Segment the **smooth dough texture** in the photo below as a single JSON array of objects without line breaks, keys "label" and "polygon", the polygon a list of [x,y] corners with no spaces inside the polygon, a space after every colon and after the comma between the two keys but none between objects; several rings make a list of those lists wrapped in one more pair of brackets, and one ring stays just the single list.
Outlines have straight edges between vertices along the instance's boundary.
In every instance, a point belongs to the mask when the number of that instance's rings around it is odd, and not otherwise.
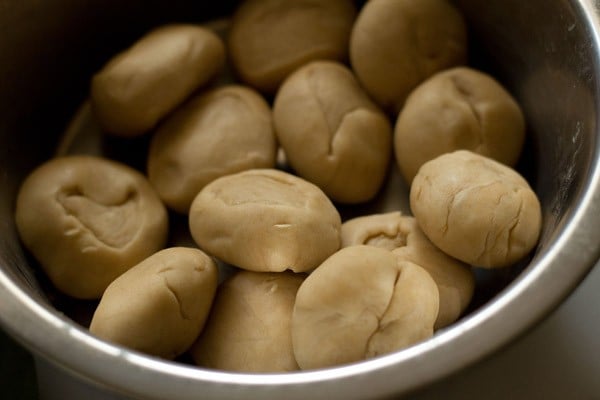
[{"label": "smooth dough texture", "polygon": [[249,0],[242,3],[233,16],[228,42],[231,60],[242,81],[264,92],[274,93],[288,74],[305,63],[318,59],[329,59],[343,61],[347,58],[349,37],[356,14],[354,3],[350,0]]},{"label": "smooth dough texture", "polygon": [[151,142],[148,160],[148,176],[163,201],[171,208],[181,213],[188,213],[191,202],[204,186],[218,177],[254,168],[271,168],[275,166],[277,145],[272,125],[270,106],[254,89],[236,85],[227,85],[203,93],[194,98],[167,118],[157,131]]},{"label": "smooth dough texture", "polygon": [[225,46],[221,39],[210,30],[197,25],[175,24],[161,27],[149,32],[130,47],[114,57],[93,77],[91,87],[91,98],[92,108],[100,123],[107,132],[122,136],[137,136],[149,131],[166,115],[189,96],[196,89],[210,80],[223,66],[225,59]]},{"label": "smooth dough texture", "polygon": [[189,217],[190,230],[195,241],[201,248],[223,261],[246,270],[279,272],[289,269],[295,272],[304,272],[315,268],[326,258],[339,249],[341,220],[339,213],[328,198],[317,186],[286,172],[270,169],[256,169],[225,176],[210,183],[200,192],[191,205]]},{"label": "smooth dough texture", "polygon": [[191,353],[196,363],[204,367],[228,371],[243,372],[284,372],[299,370],[293,353],[291,339],[291,316],[298,288],[305,278],[305,274],[297,274],[289,271],[278,273],[239,271],[220,285],[210,316],[201,336],[191,349]]},{"label": "smooth dough texture", "polygon": [[316,184],[334,201],[345,203],[358,203],[368,201],[376,195],[384,180],[391,155],[392,136],[390,123],[386,116],[370,99],[349,69],[341,64],[333,61],[314,61],[300,68],[287,78],[280,88],[274,101],[273,118],[277,136],[291,166],[298,175]]},{"label": "smooth dough texture", "polygon": [[391,251],[403,261],[409,261],[418,265],[426,270],[436,282],[439,292],[439,312],[434,326],[436,330],[447,326],[456,321],[469,304],[473,296],[475,284],[474,274],[469,266],[445,254],[431,243],[420,229],[415,218],[410,216],[404,216],[399,212],[382,213],[354,218],[343,223],[341,230],[342,247],[357,245],[368,245],[383,248]]},{"label": "smooth dough texture", "polygon": [[496,161],[466,150],[462,150],[440,156],[424,164],[413,181],[410,192],[410,203],[412,211],[423,231],[434,244],[446,253],[469,264],[481,267],[493,268],[510,266],[527,255],[537,243],[540,234],[542,218],[539,200],[524,178],[514,170]]},{"label": "smooth dough texture", "polygon": [[41,265],[54,285],[65,294],[81,299],[98,299],[111,282],[124,272],[164,246],[167,237],[168,221],[166,209],[145,177],[138,172],[123,164],[93,156],[68,156],[50,160],[40,166],[27,177],[19,191],[16,208],[16,223],[21,239]]},{"label": "smooth dough texture", "polygon": [[341,249],[324,262],[306,278],[298,291],[292,317],[292,342],[297,363],[303,370],[329,367],[368,359],[402,349],[431,337],[439,306],[439,296],[437,286],[429,274],[416,264],[404,261],[400,262],[390,251],[372,246],[352,246]]},{"label": "smooth dough texture", "polygon": [[458,67],[436,74],[418,86],[410,95],[396,122],[394,134],[394,146],[397,163],[405,179],[410,183],[422,164],[442,154],[462,149],[469,150],[494,159],[509,166],[514,166],[517,162],[523,146],[525,135],[525,120],[519,104],[515,100],[494,78],[482,72],[467,67]]},{"label": "smooth dough texture", "polygon": [[400,111],[407,96],[422,81],[437,72],[466,62],[467,46],[467,38],[466,25],[460,12],[448,0],[370,0],[364,6],[358,16],[353,28],[350,41],[350,58],[353,69],[366,90],[382,106],[395,115]]},{"label": "smooth dough texture", "polygon": [[189,349],[202,330],[209,313],[217,287],[217,267],[213,260],[199,249],[180,247],[163,249],[149,257],[126,272],[109,285],[102,297],[91,322],[90,332],[95,335],[104,339],[144,353],[168,359],[173,359]]}]

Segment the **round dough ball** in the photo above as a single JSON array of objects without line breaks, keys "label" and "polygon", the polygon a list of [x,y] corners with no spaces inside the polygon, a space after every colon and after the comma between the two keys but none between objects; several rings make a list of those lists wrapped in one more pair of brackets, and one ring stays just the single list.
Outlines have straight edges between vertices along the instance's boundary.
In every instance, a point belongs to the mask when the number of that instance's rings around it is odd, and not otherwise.
[{"label": "round dough ball", "polygon": [[148,176],[163,201],[171,208],[181,213],[188,213],[192,200],[204,186],[218,177],[254,168],[271,168],[275,166],[277,147],[276,140],[272,125],[270,108],[264,99],[252,89],[235,85],[228,85],[206,92],[194,98],[174,113],[160,126],[151,142],[148,160]]},{"label": "round dough ball", "polygon": [[27,177],[19,191],[16,208],[16,223],[21,239],[40,264],[54,285],[65,294],[82,299],[98,299],[111,282],[124,272],[164,246],[168,230],[168,219],[166,209],[144,176],[127,166],[110,160],[89,156],[68,156],[54,159],[42,164]]},{"label": "round dough ball", "polygon": [[396,115],[401,109],[408,94],[422,81],[437,72],[466,62],[467,44],[467,35],[465,23],[458,9],[446,0],[370,0],[365,5],[358,16],[352,31],[350,42],[350,59],[353,68],[364,87],[378,103]]},{"label": "round dough ball", "polygon": [[506,90],[492,77],[484,73],[465,67],[459,67],[438,73],[419,85],[410,95],[397,120],[394,136],[394,146],[397,163],[405,179],[410,183],[422,164],[440,155],[462,149],[469,150],[494,159],[509,166],[514,166],[517,162],[523,146],[525,135],[525,121],[520,106]]},{"label": "round dough ball", "polygon": [[344,203],[358,203],[367,201],[374,197],[383,183],[391,155],[392,134],[389,120],[367,96],[350,70],[341,64],[331,61],[315,61],[300,68],[286,79],[278,92],[274,103],[273,118],[277,136],[291,166],[298,175],[316,184],[333,200]]},{"label": "round dough ball", "polygon": [[285,372],[299,370],[293,353],[291,339],[291,317],[297,291],[306,275],[291,272],[275,273],[240,271],[221,284],[218,290],[210,316],[201,336],[191,349],[191,353],[196,363],[200,366],[228,371],[243,372]]},{"label": "round dough ball", "polygon": [[193,91],[210,80],[223,66],[225,59],[225,47],[221,39],[209,29],[194,25],[176,24],[158,28],[148,33],[130,47],[114,57],[93,77],[91,87],[91,101],[93,110],[103,128],[113,134],[127,137],[140,135],[152,129],[156,123],[190,95]]},{"label": "round dough ball", "polygon": [[408,347],[432,336],[434,323],[438,314],[439,298],[437,286],[428,273],[417,265],[407,261],[400,262],[390,251],[370,246],[352,246],[341,249],[329,258],[307,277],[298,291],[292,317],[292,343],[297,362],[302,370],[322,368],[364,360]]},{"label": "round dough ball", "polygon": [[474,274],[469,266],[445,254],[431,243],[420,229],[414,217],[404,216],[399,212],[389,212],[389,213],[369,215],[348,220],[342,225],[341,232],[342,247],[357,245],[368,245],[383,248],[391,251],[403,261],[409,261],[418,265],[426,270],[437,284],[439,292],[439,312],[434,326],[436,330],[447,326],[456,321],[469,304],[473,296],[475,284]]},{"label": "round dough ball", "polygon": [[193,238],[200,247],[221,260],[240,268],[253,271],[278,272],[289,269],[295,272],[304,272],[315,268],[325,259],[339,249],[341,220],[339,213],[324,193],[316,186],[298,177],[281,171],[269,169],[256,169],[242,172],[217,179],[205,187],[194,200],[190,210],[189,223]]},{"label": "round dough ball", "polygon": [[539,238],[542,216],[539,200],[524,178],[514,170],[491,159],[466,150],[462,150],[440,156],[424,164],[413,181],[410,192],[410,202],[411,208],[422,230],[433,243],[446,253],[469,264],[481,267],[492,268],[509,266],[527,255],[535,246]]},{"label": "round dough ball", "polygon": [[351,0],[247,0],[238,8],[233,17],[228,42],[231,60],[241,80],[263,92],[274,93],[288,74],[305,63],[318,59],[330,59],[342,61],[347,58],[349,37],[356,14],[355,6]]},{"label": "round dough ball", "polygon": [[90,333],[104,339],[144,353],[168,359],[173,359],[188,350],[200,333],[209,314],[217,286],[217,266],[211,258],[196,248],[174,247],[159,251],[127,271],[108,286],[93,316],[90,327]]}]

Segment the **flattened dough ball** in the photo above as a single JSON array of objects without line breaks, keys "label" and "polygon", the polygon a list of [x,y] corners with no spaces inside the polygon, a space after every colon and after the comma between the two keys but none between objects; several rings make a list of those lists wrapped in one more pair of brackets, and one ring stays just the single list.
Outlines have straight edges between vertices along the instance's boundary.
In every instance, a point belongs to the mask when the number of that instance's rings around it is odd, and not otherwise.
[{"label": "flattened dough ball", "polygon": [[225,47],[221,39],[210,30],[199,26],[183,24],[176,24],[161,27],[149,32],[130,47],[114,57],[93,77],[91,87],[91,98],[92,108],[99,121],[107,132],[122,136],[137,136],[151,130],[157,122],[183,101],[196,89],[210,80],[223,66],[225,58]]},{"label": "flattened dough ball", "polygon": [[384,181],[391,154],[392,133],[390,123],[385,114],[371,101],[349,69],[341,64],[333,61],[314,61],[300,68],[286,79],[278,92],[274,103],[273,114],[276,134],[291,166],[298,175],[316,184],[333,200],[344,203],[358,203],[367,201],[374,197]]},{"label": "flattened dough ball", "polygon": [[465,23],[461,14],[448,0],[369,0],[359,14],[352,31],[350,42],[350,58],[352,66],[362,84],[371,95],[381,106],[395,114],[401,109],[408,94],[422,81],[437,72],[466,62],[467,44],[467,36]]},{"label": "flattened dough ball", "polygon": [[168,221],[166,209],[144,176],[127,166],[110,160],[88,156],[69,156],[51,160],[41,165],[28,176],[19,191],[16,208],[16,222],[20,237],[58,289],[71,296],[84,299],[99,299],[103,292],[112,281],[124,272],[164,246],[167,237]]},{"label": "flattened dough ball", "polygon": [[359,217],[346,221],[342,226],[341,231],[342,247],[357,245],[369,245],[390,250],[403,261],[409,261],[418,265],[426,270],[436,282],[439,292],[439,312],[434,326],[436,330],[449,325],[457,320],[470,303],[474,292],[475,282],[474,276],[470,267],[462,262],[447,255],[432,244],[420,229],[415,218],[410,216],[403,216],[400,211]]},{"label": "flattened dough ball", "polygon": [[394,148],[397,162],[405,179],[410,183],[422,164],[442,154],[462,149],[469,150],[494,159],[509,166],[514,166],[517,162],[523,146],[525,135],[525,120],[519,104],[494,78],[482,72],[467,67],[458,67],[445,71],[439,72],[418,86],[410,95],[396,122],[394,134]]},{"label": "flattened dough ball", "polygon": [[93,316],[90,327],[90,332],[104,339],[144,353],[168,359],[173,359],[189,349],[200,333],[209,314],[217,286],[217,267],[213,260],[199,249],[180,247],[163,249],[149,257],[126,272],[108,286]]},{"label": "flattened dough ball", "polygon": [[291,272],[273,273],[246,271],[241,270],[220,285],[210,316],[202,334],[192,348],[191,353],[196,363],[201,366],[220,370],[242,372],[284,372],[299,370],[293,353],[291,339],[291,317],[297,291],[306,275]]},{"label": "flattened dough ball", "polygon": [[339,249],[341,220],[340,215],[326,195],[316,186],[291,174],[271,169],[257,169],[221,177],[207,185],[194,200],[190,209],[189,220],[192,237],[201,248],[223,261],[243,269],[254,271],[277,272],[289,269],[295,272],[304,272],[315,268],[325,259]]},{"label": "flattened dough ball", "polygon": [[303,64],[316,59],[329,59],[342,61],[347,58],[349,37],[356,14],[355,6],[351,0],[247,0],[238,8],[233,17],[228,42],[232,62],[242,81],[264,92],[274,93],[287,75]]},{"label": "flattened dough ball", "polygon": [[410,204],[414,215],[423,231],[434,244],[446,253],[471,265],[490,268],[510,266],[528,254],[538,242],[541,226],[541,207],[537,197],[524,178],[514,170],[491,159],[466,150],[461,150],[440,156],[424,164],[412,182],[410,194]]},{"label": "flattened dough ball", "polygon": [[370,246],[350,246],[342,249],[330,257],[306,278],[298,291],[292,317],[292,343],[298,365],[304,370],[329,367],[363,360],[393,352],[417,343],[432,336],[434,323],[438,314],[439,298],[437,286],[428,273],[422,268],[410,262],[400,262],[390,251]]},{"label": "flattened dough ball", "polygon": [[148,160],[148,176],[163,201],[171,208],[181,213],[188,213],[192,200],[205,185],[218,177],[254,168],[271,168],[275,166],[277,145],[272,125],[271,110],[265,100],[253,89],[236,85],[228,85],[203,93],[192,99],[180,109],[167,118],[157,131],[151,142]]}]

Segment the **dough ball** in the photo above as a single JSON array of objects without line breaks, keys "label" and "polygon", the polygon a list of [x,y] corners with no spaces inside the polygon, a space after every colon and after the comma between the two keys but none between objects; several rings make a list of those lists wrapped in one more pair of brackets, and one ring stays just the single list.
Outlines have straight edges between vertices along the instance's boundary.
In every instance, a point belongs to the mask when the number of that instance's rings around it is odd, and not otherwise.
[{"label": "dough ball", "polygon": [[422,230],[433,243],[446,253],[471,265],[490,268],[510,266],[527,255],[537,243],[541,227],[541,207],[537,197],[524,178],[514,170],[491,159],[466,150],[461,150],[440,156],[424,164],[413,181],[410,192],[410,202],[411,208]]},{"label": "dough ball", "polygon": [[383,248],[391,251],[403,261],[409,261],[425,269],[431,276],[437,285],[439,292],[439,312],[434,326],[436,330],[447,326],[456,321],[469,304],[473,296],[475,283],[473,272],[469,266],[445,254],[431,243],[420,229],[415,218],[410,216],[404,216],[399,212],[391,212],[382,214],[376,214],[355,218],[347,221],[342,225],[341,232],[342,247],[357,245],[368,245]]},{"label": "dough ball", "polygon": [[217,266],[211,258],[198,249],[179,247],[175,247],[159,251],[127,271],[108,286],[93,316],[90,327],[90,332],[101,338],[141,352],[168,359],[173,359],[189,349],[200,333],[209,314],[217,286]]},{"label": "dough ball", "polygon": [[432,336],[434,323],[438,314],[439,298],[437,286],[428,273],[416,264],[404,261],[400,262],[390,251],[370,246],[352,246],[341,249],[329,258],[307,277],[298,291],[292,317],[292,343],[297,362],[301,369],[316,369],[364,360],[396,351],[420,342]]},{"label": "dough ball", "polygon": [[350,42],[350,58],[352,66],[362,84],[377,102],[395,115],[400,111],[408,94],[422,81],[437,72],[466,62],[467,44],[467,34],[464,19],[458,10],[449,0],[369,0],[359,14],[352,31]]},{"label": "dough ball", "polygon": [[94,112],[104,129],[110,133],[122,136],[137,136],[151,130],[161,119],[192,93],[195,89],[209,81],[223,66],[225,58],[225,47],[221,39],[213,32],[200,26],[179,24],[161,27],[149,32],[130,47],[114,57],[93,77],[91,88],[91,101]]},{"label": "dough ball", "polygon": [[51,160],[41,165],[28,176],[19,191],[16,208],[16,223],[21,239],[40,264],[54,285],[65,294],[82,299],[98,299],[111,282],[124,272],[164,246],[167,237],[168,221],[166,209],[144,176],[127,166],[110,160],[89,156],[68,156]]},{"label": "dough ball", "polygon": [[397,120],[394,136],[394,147],[397,162],[405,179],[410,183],[422,164],[442,154],[462,149],[469,150],[494,159],[511,167],[517,163],[525,139],[525,120],[520,107],[510,94],[492,77],[484,73],[465,67],[458,67],[438,73],[419,85],[410,95]]},{"label": "dough ball", "polygon": [[315,268],[325,259],[339,249],[341,220],[340,215],[326,195],[316,186],[298,177],[281,171],[269,169],[256,169],[242,172],[217,179],[205,187],[192,202],[189,218],[190,228],[193,238],[200,247],[221,260],[240,268],[253,271],[278,272],[289,269],[295,272],[304,272]]},{"label": "dough ball", "polygon": [[344,203],[358,203],[367,201],[374,197],[383,183],[391,155],[392,134],[389,120],[367,96],[350,70],[341,64],[331,61],[315,61],[298,69],[284,81],[278,92],[274,103],[273,116],[277,136],[291,166],[298,175],[316,184],[333,200]]},{"label": "dough ball", "polygon": [[202,334],[191,350],[191,354],[198,365],[209,368],[239,372],[284,372],[299,370],[293,353],[291,339],[291,317],[297,290],[306,275],[289,272],[275,273],[240,271],[220,285],[211,314]]},{"label": "dough ball", "polygon": [[271,119],[271,111],[265,100],[254,90],[242,86],[228,85],[204,93],[194,98],[170,116],[159,128],[151,142],[148,160],[148,177],[162,199],[169,207],[181,213],[188,213],[192,200],[204,186],[218,177],[253,168],[271,168],[275,166],[277,146]]},{"label": "dough ball", "polygon": [[231,60],[242,81],[264,92],[274,93],[288,74],[305,63],[318,59],[330,59],[342,61],[347,58],[349,37],[356,14],[354,3],[350,0],[247,0],[238,8],[233,17],[228,42]]}]

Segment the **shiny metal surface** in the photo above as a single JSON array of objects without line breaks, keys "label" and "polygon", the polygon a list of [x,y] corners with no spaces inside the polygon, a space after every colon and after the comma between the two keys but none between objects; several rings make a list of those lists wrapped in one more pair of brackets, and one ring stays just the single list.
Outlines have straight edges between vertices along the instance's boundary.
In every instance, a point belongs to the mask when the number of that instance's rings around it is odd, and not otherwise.
[{"label": "shiny metal surface", "polygon": [[[599,3],[589,0],[458,0],[470,22],[471,34],[485,54],[473,60],[494,72],[507,84],[523,105],[529,125],[529,142],[521,166],[541,199],[544,212],[544,228],[540,245],[528,266],[510,272],[507,286],[482,293],[470,315],[418,346],[373,360],[338,368],[301,373],[260,375],[214,372],[151,358],[100,341],[88,335],[85,329],[51,306],[43,287],[43,280],[31,266],[16,237],[12,213],[17,185],[27,172],[53,152],[61,132],[79,104],[86,97],[88,77],[108,56],[154,24],[174,20],[200,20],[220,15],[231,6],[224,1],[210,7],[207,2],[153,1],[94,1],[57,0],[52,2],[0,0],[0,321],[5,329],[38,356],[42,371],[56,371],[55,379],[70,380],[99,398],[191,399],[196,398],[327,399],[383,398],[407,392],[435,380],[492,353],[540,320],[567,296],[592,267],[600,254],[600,133],[598,129],[600,94],[600,45]],[[108,397],[106,389],[118,393]]]}]

